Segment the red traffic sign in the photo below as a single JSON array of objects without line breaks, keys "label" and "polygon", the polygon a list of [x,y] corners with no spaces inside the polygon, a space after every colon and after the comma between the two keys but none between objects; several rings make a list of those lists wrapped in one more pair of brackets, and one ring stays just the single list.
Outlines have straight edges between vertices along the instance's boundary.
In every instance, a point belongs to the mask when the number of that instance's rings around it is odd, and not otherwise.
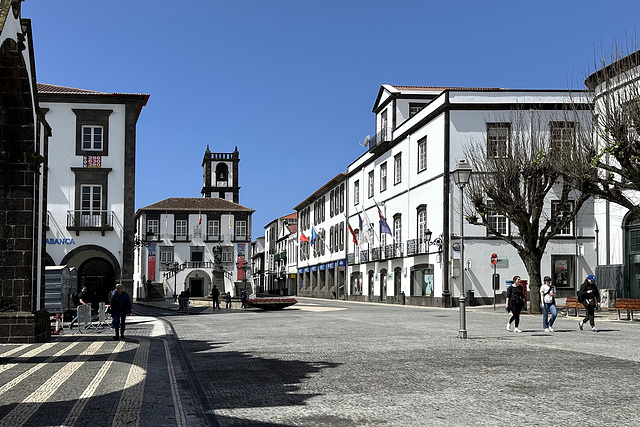
[{"label": "red traffic sign", "polygon": [[495,266],[497,264],[498,260],[498,255],[495,253],[494,252],[491,256],[491,264]]}]

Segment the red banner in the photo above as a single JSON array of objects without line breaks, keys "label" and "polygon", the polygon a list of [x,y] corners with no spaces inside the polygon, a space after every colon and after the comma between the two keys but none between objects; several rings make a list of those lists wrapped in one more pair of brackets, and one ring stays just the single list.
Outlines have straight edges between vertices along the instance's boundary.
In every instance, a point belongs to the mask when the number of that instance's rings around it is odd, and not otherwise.
[{"label": "red banner", "polygon": [[156,244],[154,243],[150,243],[148,249],[148,272],[147,276],[148,280],[155,281],[156,258]]}]

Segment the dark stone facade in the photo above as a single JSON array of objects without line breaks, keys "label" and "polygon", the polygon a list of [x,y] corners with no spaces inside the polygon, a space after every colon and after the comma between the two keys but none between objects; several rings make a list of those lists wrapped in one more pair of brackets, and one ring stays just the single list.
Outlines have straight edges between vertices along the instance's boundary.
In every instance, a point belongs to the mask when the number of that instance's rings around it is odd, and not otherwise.
[{"label": "dark stone facade", "polygon": [[40,145],[39,124],[37,110],[37,95],[35,91],[35,69],[28,70],[23,57],[23,51],[29,47],[28,53],[33,56],[33,49],[26,42],[31,40],[30,21],[21,20],[23,33],[4,40],[0,47],[0,342],[40,342],[50,339],[50,322],[48,313],[37,309],[44,306],[44,265],[45,243],[44,226],[46,219],[46,185],[42,175],[46,168],[46,152]]}]

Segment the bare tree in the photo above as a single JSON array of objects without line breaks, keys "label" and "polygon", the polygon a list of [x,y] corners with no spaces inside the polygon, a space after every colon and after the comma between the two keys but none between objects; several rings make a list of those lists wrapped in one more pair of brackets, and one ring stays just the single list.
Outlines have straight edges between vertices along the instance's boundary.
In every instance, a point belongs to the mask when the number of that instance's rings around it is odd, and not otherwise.
[{"label": "bare tree", "polygon": [[589,176],[585,183],[591,193],[609,201],[620,205],[632,211],[636,217],[640,217],[640,65],[640,50],[627,55],[620,46],[614,46],[609,62],[602,59],[601,68],[585,80],[594,106],[594,132],[590,134],[585,133],[581,134],[578,146],[584,151],[583,155],[587,156],[592,166],[597,167],[599,171],[596,177]]},{"label": "bare tree", "polygon": [[[485,227],[489,235],[496,236],[513,246],[525,265],[531,286],[531,310],[539,313],[541,277],[541,261],[549,241],[572,223],[585,202],[591,197],[583,188],[585,180],[573,178],[594,175],[594,170],[583,156],[584,151],[575,149],[576,136],[583,131],[585,119],[591,114],[577,111],[547,112],[524,110],[512,111],[503,123],[502,135],[489,129],[485,140],[470,142],[465,148],[466,157],[473,162],[475,174],[466,189],[475,211],[465,216],[469,223]],[[502,229],[495,220],[499,214],[505,216],[511,225],[507,230]]]}]

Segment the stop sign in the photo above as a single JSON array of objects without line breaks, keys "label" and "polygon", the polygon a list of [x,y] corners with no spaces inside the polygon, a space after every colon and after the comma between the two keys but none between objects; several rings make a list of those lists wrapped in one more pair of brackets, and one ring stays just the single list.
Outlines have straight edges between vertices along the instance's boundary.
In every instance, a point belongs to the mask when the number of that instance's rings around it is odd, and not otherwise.
[{"label": "stop sign", "polygon": [[496,265],[498,261],[498,257],[496,253],[493,253],[491,256],[491,264],[495,266]]}]

